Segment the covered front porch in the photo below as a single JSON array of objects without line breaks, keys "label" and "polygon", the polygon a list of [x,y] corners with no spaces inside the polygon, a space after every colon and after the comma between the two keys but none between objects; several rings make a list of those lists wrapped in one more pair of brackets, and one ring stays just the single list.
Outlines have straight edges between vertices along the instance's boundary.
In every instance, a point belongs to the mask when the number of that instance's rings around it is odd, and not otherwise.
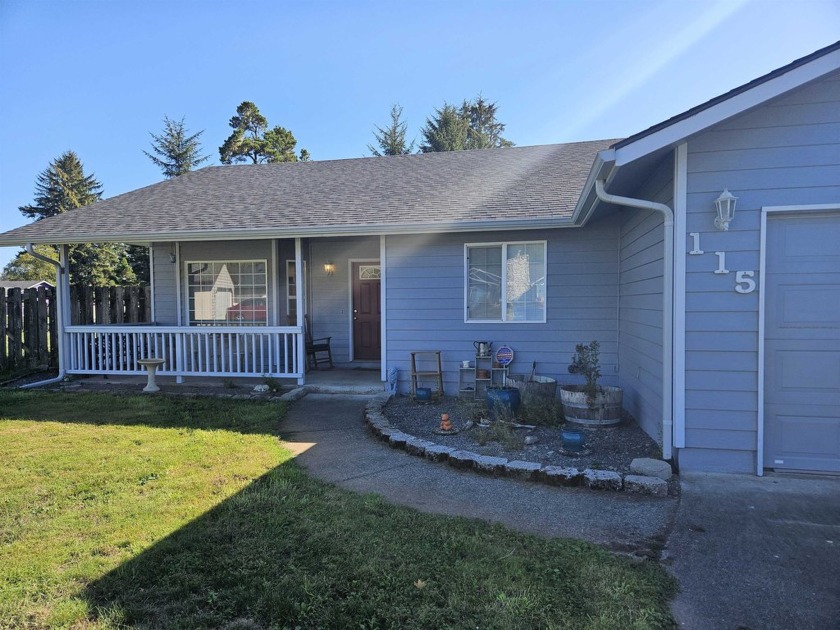
[{"label": "covered front porch", "polygon": [[[139,362],[150,358],[164,361],[157,374],[179,380],[196,377],[293,379],[299,385],[306,384],[309,367],[372,368],[382,380],[385,372],[382,355],[380,238],[374,237],[308,239],[299,238],[211,241],[148,242],[151,291],[151,321],[137,324],[82,323],[74,320],[67,307],[69,291],[66,246],[63,247],[58,292],[60,327],[60,370],[70,375],[142,375],[146,372]],[[317,361],[314,349],[327,344],[332,350],[328,361]]]}]

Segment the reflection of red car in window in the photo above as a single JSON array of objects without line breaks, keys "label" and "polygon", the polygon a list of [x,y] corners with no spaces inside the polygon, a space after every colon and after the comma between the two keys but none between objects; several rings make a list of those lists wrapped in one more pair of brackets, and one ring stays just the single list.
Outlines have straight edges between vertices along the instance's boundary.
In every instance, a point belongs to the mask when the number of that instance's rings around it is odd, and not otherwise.
[{"label": "reflection of red car in window", "polygon": [[236,323],[255,324],[264,324],[267,322],[266,315],[266,297],[250,298],[242,299],[239,303],[235,304],[227,309],[227,321]]}]

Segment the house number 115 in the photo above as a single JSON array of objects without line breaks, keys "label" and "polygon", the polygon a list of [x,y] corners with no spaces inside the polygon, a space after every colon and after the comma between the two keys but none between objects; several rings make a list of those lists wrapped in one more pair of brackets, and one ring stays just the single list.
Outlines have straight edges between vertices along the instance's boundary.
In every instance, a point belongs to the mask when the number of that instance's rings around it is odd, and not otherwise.
[{"label": "house number 115", "polygon": [[[735,279],[734,290],[740,294],[748,294],[756,290],[756,284],[754,278],[755,272],[752,270],[735,271]],[[714,273],[720,275],[725,275],[731,273],[726,267],[726,252],[722,251],[713,252],[717,257],[718,266]],[[692,240],[692,248],[688,255],[701,255],[705,253],[700,247],[700,233],[688,233]]]}]

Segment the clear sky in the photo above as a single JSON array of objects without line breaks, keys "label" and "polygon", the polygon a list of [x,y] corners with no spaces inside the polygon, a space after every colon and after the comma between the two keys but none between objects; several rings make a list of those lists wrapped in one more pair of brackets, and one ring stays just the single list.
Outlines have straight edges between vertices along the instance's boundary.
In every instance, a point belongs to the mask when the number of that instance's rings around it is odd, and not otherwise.
[{"label": "clear sky", "polygon": [[[0,232],[27,223],[18,207],[32,202],[36,176],[64,151],[73,149],[104,187],[106,198],[162,180],[162,174],[141,151],[149,149],[150,132],[160,133],[163,116],[184,120],[191,131],[203,130],[204,151],[218,164],[218,148],[229,134],[228,120],[242,100],[254,101],[270,123],[290,129],[315,160],[364,157],[375,125],[385,126],[392,103],[402,104],[410,135],[416,138],[427,116],[446,101],[458,103],[479,93],[498,104],[498,118],[507,125],[505,136],[520,146],[627,136],[836,41],[840,35],[839,0],[738,0],[502,1],[212,1],[0,0]],[[0,267],[17,251],[0,248]]]}]

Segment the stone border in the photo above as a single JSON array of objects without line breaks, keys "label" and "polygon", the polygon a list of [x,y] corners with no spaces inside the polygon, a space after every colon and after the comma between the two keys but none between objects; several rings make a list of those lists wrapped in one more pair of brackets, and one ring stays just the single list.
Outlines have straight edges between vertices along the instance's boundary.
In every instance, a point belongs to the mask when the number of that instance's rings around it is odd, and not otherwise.
[{"label": "stone border", "polygon": [[556,486],[575,487],[584,487],[595,490],[622,491],[659,497],[668,497],[668,482],[659,478],[630,474],[622,475],[618,472],[588,468],[582,471],[572,467],[547,466],[534,462],[479,455],[470,451],[460,450],[415,437],[390,425],[383,412],[383,408],[391,397],[387,395],[379,395],[368,401],[365,411],[366,422],[375,435],[394,448],[401,448],[410,454],[426,458],[434,462],[444,462],[458,469],[475,471],[480,473],[538,482]]}]

